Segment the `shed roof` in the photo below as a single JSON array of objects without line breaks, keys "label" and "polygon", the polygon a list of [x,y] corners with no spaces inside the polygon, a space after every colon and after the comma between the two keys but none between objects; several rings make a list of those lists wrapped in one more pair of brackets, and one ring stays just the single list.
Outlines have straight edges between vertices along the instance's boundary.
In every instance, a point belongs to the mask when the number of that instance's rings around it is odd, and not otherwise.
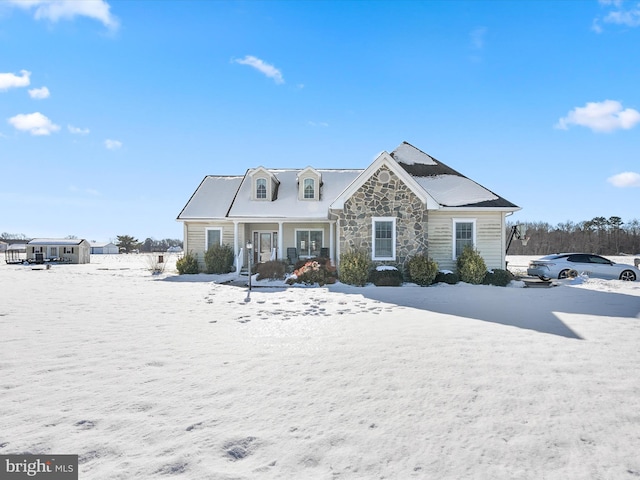
[{"label": "shed roof", "polygon": [[41,238],[37,238],[28,242],[28,245],[74,245],[78,245],[82,243],[87,241],[83,239],[61,239]]}]

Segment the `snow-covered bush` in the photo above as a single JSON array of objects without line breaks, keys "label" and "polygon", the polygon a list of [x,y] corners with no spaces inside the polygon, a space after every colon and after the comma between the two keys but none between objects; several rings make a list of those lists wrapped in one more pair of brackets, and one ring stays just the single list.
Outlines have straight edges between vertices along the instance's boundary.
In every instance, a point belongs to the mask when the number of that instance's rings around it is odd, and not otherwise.
[{"label": "snow-covered bush", "polygon": [[294,271],[290,277],[288,277],[286,283],[290,284],[299,283],[303,283],[309,285],[317,284],[321,286],[328,284],[336,283],[336,270],[329,259],[325,258],[315,258],[304,261],[298,262]]},{"label": "snow-covered bush", "polygon": [[406,267],[407,271],[412,282],[422,286],[427,286],[432,284],[438,272],[438,264],[426,255],[422,254],[417,254],[408,259]]},{"label": "snow-covered bush", "polygon": [[485,262],[477,250],[472,247],[467,245],[457,259],[457,272],[462,282],[473,284],[481,284],[483,281],[487,270]]},{"label": "snow-covered bush", "polygon": [[234,255],[233,249],[229,245],[224,244],[220,245],[213,245],[206,251],[204,256],[206,273],[219,274],[223,274],[231,272],[233,269]]},{"label": "snow-covered bush", "polygon": [[507,286],[515,278],[513,274],[507,270],[499,269],[493,269],[493,270],[486,272],[483,282],[483,284],[488,285],[503,286]]},{"label": "snow-covered bush", "polygon": [[372,265],[370,257],[365,251],[352,251],[344,253],[340,256],[340,261],[339,280],[343,283],[359,286],[364,286],[367,282]]},{"label": "snow-covered bush", "polygon": [[184,256],[176,261],[176,269],[180,275],[185,274],[195,274],[199,273],[199,267],[196,254],[191,253],[193,252],[189,252],[184,254]]},{"label": "snow-covered bush", "polygon": [[256,280],[270,279],[274,280],[279,279],[284,279],[287,268],[287,264],[285,262],[278,260],[266,261],[268,262],[261,263],[256,266],[256,271],[258,275]]},{"label": "snow-covered bush", "polygon": [[377,286],[401,286],[404,281],[402,273],[395,267],[391,266],[379,266],[370,272],[369,281]]},{"label": "snow-covered bush", "polygon": [[451,285],[455,285],[460,281],[459,277],[456,273],[449,271],[439,271],[436,276],[432,283],[434,284],[439,283],[445,283]]}]

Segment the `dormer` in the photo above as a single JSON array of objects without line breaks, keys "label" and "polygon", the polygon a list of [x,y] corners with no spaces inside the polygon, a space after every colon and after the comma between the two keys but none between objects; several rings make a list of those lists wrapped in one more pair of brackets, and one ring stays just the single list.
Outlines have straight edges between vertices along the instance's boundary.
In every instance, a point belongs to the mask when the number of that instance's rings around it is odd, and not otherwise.
[{"label": "dormer", "polygon": [[297,178],[298,180],[298,200],[318,201],[320,198],[320,189],[322,185],[322,177],[320,172],[309,166],[308,166],[298,174]]},{"label": "dormer", "polygon": [[267,170],[263,167],[259,167],[252,170],[249,175],[251,180],[252,188],[252,200],[261,201],[272,201],[276,199],[279,182],[275,175]]}]

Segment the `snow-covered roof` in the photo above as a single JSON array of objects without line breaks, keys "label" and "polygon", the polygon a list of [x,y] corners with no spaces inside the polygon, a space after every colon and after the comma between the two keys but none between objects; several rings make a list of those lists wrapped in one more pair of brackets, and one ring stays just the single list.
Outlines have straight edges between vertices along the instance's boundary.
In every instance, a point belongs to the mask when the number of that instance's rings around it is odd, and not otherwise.
[{"label": "snow-covered roof", "polygon": [[114,243],[110,242],[90,242],[91,247],[96,247],[98,248],[108,246],[116,246]]},{"label": "snow-covered roof", "polygon": [[228,216],[233,218],[238,217],[252,217],[314,219],[324,219],[328,218],[329,207],[331,203],[363,170],[325,170],[321,169],[315,170],[322,175],[322,186],[320,192],[320,200],[300,200],[297,177],[301,171],[297,169],[269,169],[268,171],[274,175],[280,183],[278,188],[277,197],[274,201],[260,201],[252,200],[252,190],[253,186],[250,177],[246,177],[239,189]]},{"label": "snow-covered roof", "polygon": [[462,206],[482,202],[496,200],[500,198],[488,190],[467,178],[454,175],[436,175],[438,176],[420,177],[414,178],[420,186],[430,193],[433,198],[440,204],[444,206]]},{"label": "snow-covered roof", "polygon": [[404,170],[408,172],[419,185],[426,191],[443,207],[496,208],[512,209],[517,210],[519,207],[482,186],[443,163],[404,141],[391,155]]},{"label": "snow-covered roof", "polygon": [[[269,169],[262,167],[248,170],[244,176],[206,176],[178,216],[176,220],[206,220],[232,218],[311,220],[328,219],[330,208],[340,208],[341,202],[353,194],[353,190],[371,174],[379,162],[383,161],[404,180],[425,203],[428,208],[454,207],[475,208],[495,208],[503,210],[518,210],[518,207],[408,143],[404,142],[390,154],[384,152],[366,169],[314,169],[310,167],[299,169]],[[301,173],[312,171],[321,177],[320,200],[301,199],[299,193],[299,178]],[[263,171],[273,177],[275,183],[273,200],[258,200],[254,198],[253,174],[257,171]]]},{"label": "snow-covered roof", "polygon": [[28,242],[28,245],[74,245],[78,245],[85,241],[84,239],[65,239],[43,238],[37,238]]},{"label": "snow-covered roof", "polygon": [[225,217],[234,199],[240,185],[244,177],[242,176],[206,176],[178,216],[178,220],[189,219],[200,219],[221,218]]}]

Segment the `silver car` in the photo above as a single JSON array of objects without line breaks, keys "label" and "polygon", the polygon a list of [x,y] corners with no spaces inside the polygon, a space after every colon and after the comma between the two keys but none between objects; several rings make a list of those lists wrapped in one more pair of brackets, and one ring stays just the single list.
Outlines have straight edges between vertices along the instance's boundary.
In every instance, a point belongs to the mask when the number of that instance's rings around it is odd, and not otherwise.
[{"label": "silver car", "polygon": [[599,255],[580,253],[562,253],[545,256],[537,260],[531,261],[527,270],[527,274],[531,276],[536,276],[545,281],[554,278],[562,279],[576,276],[580,274],[585,274],[590,277],[595,277],[605,279],[617,279],[627,281],[637,281],[640,277],[640,270],[632,265],[615,263]]}]

